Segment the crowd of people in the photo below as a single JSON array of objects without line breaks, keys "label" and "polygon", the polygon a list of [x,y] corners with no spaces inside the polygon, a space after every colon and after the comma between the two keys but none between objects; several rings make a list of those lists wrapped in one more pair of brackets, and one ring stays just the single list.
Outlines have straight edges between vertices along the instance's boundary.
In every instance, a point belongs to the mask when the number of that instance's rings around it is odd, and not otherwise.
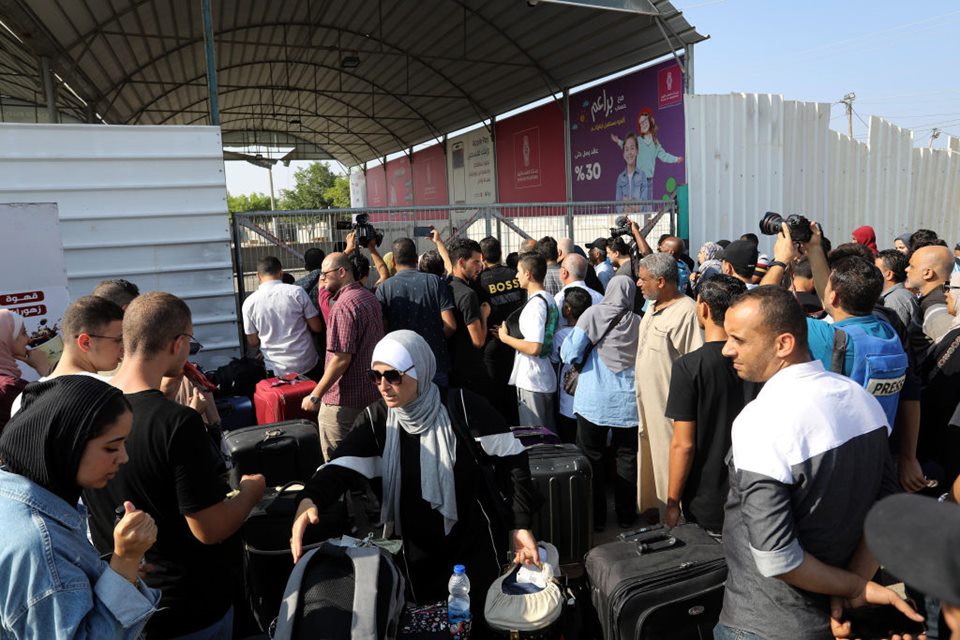
[{"label": "crowd of people", "polygon": [[[809,639],[853,636],[846,610],[867,603],[893,606],[913,620],[925,620],[931,639],[960,628],[960,582],[949,545],[960,521],[951,489],[960,474],[960,251],[925,228],[890,240],[891,248],[882,250],[871,227],[860,227],[835,247],[812,222],[808,241],[796,241],[785,223],[770,256],[761,254],[756,234],[704,243],[693,260],[683,240],[666,234],[652,247],[635,221],[627,233],[578,246],[570,238],[525,239],[518,253],[504,256],[499,240],[429,237],[436,248],[419,256],[413,239],[401,238],[381,257],[375,241],[358,248],[351,233],[342,252],[307,251],[304,277],[292,283],[277,257],[262,258],[257,266],[258,288],[242,304],[243,332],[271,375],[301,374],[317,383],[300,408],[316,414],[324,464],[305,485],[292,527],[291,550],[299,558],[305,532],[348,489],[372,480],[379,489],[382,521],[403,541],[411,597],[423,604],[442,599],[452,564],[468,564],[475,597],[482,598],[510,550],[515,562],[539,561],[531,516],[541,505],[523,448],[510,426],[545,427],[586,454],[593,471],[593,530],[608,528],[607,488],[611,481],[617,527],[695,522],[723,544],[729,569],[717,638]],[[0,513],[4,514],[0,614],[2,637],[109,637],[230,638],[233,621],[232,589],[238,568],[234,536],[266,490],[263,476],[249,475],[231,492],[211,429],[219,421],[213,400],[183,377],[187,358],[199,350],[188,305],[168,292],[141,293],[128,281],[112,280],[70,303],[61,323],[64,353],[52,371],[28,346],[22,318],[0,309]],[[874,580],[881,563],[907,582],[916,612],[900,596]],[[903,544],[911,525],[942,533],[925,545]],[[18,362],[36,368],[40,382],[25,383]],[[901,520],[906,513],[937,515],[935,520]],[[482,620],[482,599],[471,610]]]}]

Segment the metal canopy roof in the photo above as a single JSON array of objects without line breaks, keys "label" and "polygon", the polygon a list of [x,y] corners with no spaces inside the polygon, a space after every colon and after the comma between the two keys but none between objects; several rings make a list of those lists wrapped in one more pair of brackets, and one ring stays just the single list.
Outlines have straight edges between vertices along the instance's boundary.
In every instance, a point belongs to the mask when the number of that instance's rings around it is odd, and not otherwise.
[{"label": "metal canopy roof", "polygon": [[[349,166],[400,151],[576,85],[652,60],[704,39],[667,0],[652,0],[659,16],[634,14],[520,0],[212,0],[219,103],[225,146],[294,144],[293,159],[336,159]],[[20,37],[31,55],[9,50],[10,37],[0,38],[0,63],[28,73],[38,67],[32,56],[49,56],[51,67],[85,102],[109,124],[210,124],[200,0],[0,0],[0,19]],[[28,99],[37,97],[22,80],[0,68],[0,93]],[[81,102],[61,90],[58,108],[84,117]]]}]

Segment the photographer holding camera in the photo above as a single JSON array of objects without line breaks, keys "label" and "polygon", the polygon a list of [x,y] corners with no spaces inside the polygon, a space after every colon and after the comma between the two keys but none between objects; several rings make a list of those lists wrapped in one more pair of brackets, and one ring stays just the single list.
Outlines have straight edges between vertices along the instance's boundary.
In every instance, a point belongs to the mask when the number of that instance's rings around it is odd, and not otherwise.
[{"label": "photographer holding camera", "polygon": [[[807,317],[810,354],[828,369],[855,379],[868,390],[883,407],[889,425],[894,427],[900,480],[904,490],[913,491],[923,489],[927,482],[916,456],[920,413],[919,402],[920,390],[912,371],[908,372],[909,360],[898,334],[886,320],[873,314],[883,287],[883,277],[875,265],[860,257],[851,255],[830,263],[822,247],[823,236],[819,225],[798,215],[781,222],[781,231],[774,248],[774,258],[761,284],[775,284],[780,282],[787,267],[803,255],[808,257],[817,293],[833,323]],[[761,224],[761,231],[768,233],[763,223],[772,216],[768,212]]]}]

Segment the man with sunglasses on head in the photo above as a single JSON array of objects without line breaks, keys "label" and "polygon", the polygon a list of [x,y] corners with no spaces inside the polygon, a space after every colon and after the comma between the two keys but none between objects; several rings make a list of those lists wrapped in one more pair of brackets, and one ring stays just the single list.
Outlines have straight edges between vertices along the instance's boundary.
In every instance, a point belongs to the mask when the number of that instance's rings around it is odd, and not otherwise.
[{"label": "man with sunglasses on head", "polygon": [[229,545],[221,544],[236,533],[265,491],[263,475],[242,476],[237,494],[228,499],[229,486],[223,478],[226,469],[197,412],[165,398],[161,390],[162,378],[180,376],[194,341],[191,312],[183,300],[164,292],[149,292],[134,299],[125,312],[122,325],[124,360],[110,384],[122,390],[133,411],[133,425],[125,446],[130,460],[103,489],[86,491],[82,499],[89,509],[92,540],[101,553],[110,554],[114,547],[113,533],[118,509],[129,499],[156,520],[159,537],[146,556],[146,584],[162,591],[159,608],[146,627],[146,637],[176,637],[231,638],[232,630],[235,561]]},{"label": "man with sunglasses on head", "polygon": [[[62,355],[53,371],[39,381],[43,381],[64,375],[88,375],[107,381],[107,377],[98,375],[98,371],[114,371],[123,356],[122,331],[123,310],[112,301],[91,295],[78,298],[67,307],[61,322],[61,332],[64,346]],[[11,417],[20,409],[22,395],[13,400]]]},{"label": "man with sunglasses on head", "polygon": [[302,401],[303,411],[317,411],[322,453],[328,461],[332,452],[352,428],[354,421],[363,409],[378,397],[377,389],[366,377],[367,365],[375,345],[384,335],[383,311],[375,295],[356,281],[350,260],[345,253],[332,253],[323,260],[320,285],[332,294],[330,315],[326,331],[327,342],[323,374],[314,390]]},{"label": "man with sunglasses on head", "polygon": [[277,375],[302,374],[316,381],[322,372],[322,364],[310,333],[320,333],[323,329],[318,310],[310,300],[302,287],[282,282],[283,270],[280,261],[276,257],[268,256],[259,261],[257,267],[258,289],[243,302],[242,313],[244,328],[248,344],[253,347],[259,347],[264,357],[265,368]]}]

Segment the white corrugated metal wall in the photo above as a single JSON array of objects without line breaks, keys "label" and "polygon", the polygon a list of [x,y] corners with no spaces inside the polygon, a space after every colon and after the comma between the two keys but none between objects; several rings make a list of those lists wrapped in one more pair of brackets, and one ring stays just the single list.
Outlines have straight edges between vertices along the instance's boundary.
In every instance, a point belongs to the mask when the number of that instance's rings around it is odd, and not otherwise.
[{"label": "white corrugated metal wall", "polygon": [[[223,158],[219,128],[192,126],[136,126],[0,124],[0,202],[57,202],[71,297],[87,295],[100,280],[121,277],[137,284],[142,291],[165,290],[185,299],[193,311],[194,335],[205,347],[198,359],[207,366],[219,364],[239,353],[237,322]],[[30,269],[29,265],[2,265],[6,268]]]},{"label": "white corrugated metal wall", "polygon": [[[853,229],[865,223],[875,227],[880,247],[891,247],[895,235],[922,227],[937,230],[951,244],[960,240],[960,152],[914,148],[912,132],[873,116],[870,120],[869,143],[859,142],[829,128],[830,104],[784,101],[780,95],[732,94],[728,95],[688,95],[685,99],[687,176],[689,191],[691,253],[695,253],[703,242],[722,238],[735,239],[747,231],[758,232],[758,221],[767,210],[803,214],[822,223],[828,236],[837,244],[849,240]],[[761,249],[772,250],[772,238],[762,238]],[[949,140],[948,148],[960,150],[956,139]]]}]

